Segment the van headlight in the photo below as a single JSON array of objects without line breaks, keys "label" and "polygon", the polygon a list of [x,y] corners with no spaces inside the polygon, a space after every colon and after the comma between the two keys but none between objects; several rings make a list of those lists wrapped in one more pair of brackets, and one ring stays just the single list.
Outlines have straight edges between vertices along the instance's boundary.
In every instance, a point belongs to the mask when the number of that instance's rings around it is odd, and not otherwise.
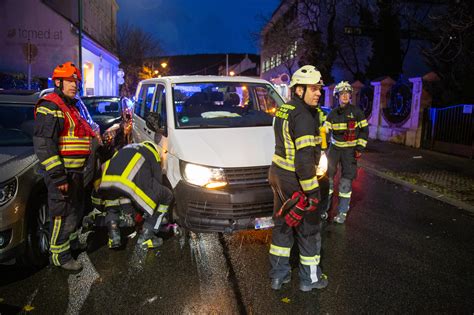
[{"label": "van headlight", "polygon": [[17,179],[15,178],[2,184],[0,184],[0,206],[2,206],[7,203],[14,198],[17,188]]},{"label": "van headlight", "polygon": [[227,182],[224,174],[224,170],[220,168],[213,168],[190,163],[180,161],[180,165],[181,173],[183,177],[188,183],[199,186],[208,188],[210,189],[223,187],[227,185]]},{"label": "van headlight", "polygon": [[326,155],[323,151],[320,158],[319,164],[316,169],[316,175],[319,177],[321,177],[325,175],[327,171],[328,167],[328,160]]}]

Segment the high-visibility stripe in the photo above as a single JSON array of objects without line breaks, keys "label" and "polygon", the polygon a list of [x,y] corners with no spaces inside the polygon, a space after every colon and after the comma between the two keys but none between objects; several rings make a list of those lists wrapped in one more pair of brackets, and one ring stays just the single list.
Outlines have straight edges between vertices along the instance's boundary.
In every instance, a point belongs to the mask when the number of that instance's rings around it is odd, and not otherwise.
[{"label": "high-visibility stripe", "polygon": [[142,155],[138,152],[134,154],[134,155],[126,167],[122,174],[123,177],[131,179],[129,177],[129,176],[132,171],[132,170],[136,165],[138,161],[142,158]]},{"label": "high-visibility stripe", "polygon": [[[54,217],[54,223],[53,228],[50,245],[50,252],[51,250],[51,246],[56,246],[57,239],[60,231],[61,225],[61,219],[63,219],[59,216],[55,216],[57,217]],[[51,260],[52,259],[54,265],[59,266],[60,266],[59,260],[58,258],[58,254],[52,252]]]},{"label": "high-visibility stripe", "polygon": [[60,157],[57,155],[55,155],[51,157],[40,163],[45,167],[46,171],[48,171],[52,169],[57,166],[62,164],[61,161]]},{"label": "high-visibility stripe", "polygon": [[57,245],[51,245],[50,248],[51,253],[58,254],[59,254],[66,251],[70,249],[70,242],[69,240],[64,243],[65,244]]},{"label": "high-visibility stripe", "polygon": [[368,123],[366,119],[363,120],[358,122],[358,126],[361,128],[363,128],[369,125],[368,124]]},{"label": "high-visibility stripe", "polygon": [[352,193],[352,191],[346,193],[340,192],[339,193],[339,197],[348,198],[350,198]]},{"label": "high-visibility stripe", "polygon": [[332,129],[335,130],[346,130],[347,128],[347,123],[335,123],[333,124],[332,125]]},{"label": "high-visibility stripe", "polygon": [[286,160],[279,156],[275,154],[274,154],[272,158],[272,161],[279,167],[289,171],[295,171],[295,165],[293,161]]},{"label": "high-visibility stripe", "polygon": [[97,205],[101,206],[99,205],[104,205],[105,203],[105,201],[100,198],[92,196],[91,195],[91,200],[93,204]]},{"label": "high-visibility stripe", "polygon": [[269,253],[276,256],[285,257],[290,257],[291,248],[287,247],[282,247],[271,244]]},{"label": "high-visibility stripe", "polygon": [[118,199],[114,199],[116,200],[104,200],[104,205],[105,207],[120,206],[120,203]]},{"label": "high-visibility stripe", "polygon": [[321,144],[323,139],[321,136],[314,136],[314,140],[316,145]]},{"label": "high-visibility stripe", "polygon": [[366,147],[367,143],[367,141],[361,138],[358,138],[357,141],[357,145],[364,147]]},{"label": "high-visibility stripe", "polygon": [[81,167],[85,164],[86,158],[63,158],[64,162],[64,166],[67,168],[77,168]]},{"label": "high-visibility stripe", "polygon": [[357,140],[349,141],[338,141],[333,138],[331,139],[331,143],[339,147],[355,147],[357,144]]},{"label": "high-visibility stripe", "polygon": [[331,122],[327,121],[325,121],[323,125],[325,127],[328,129],[332,129],[332,125]]},{"label": "high-visibility stripe", "polygon": [[71,136],[73,137],[67,136],[61,136],[63,137],[59,137],[59,142],[69,143],[70,142],[80,144],[89,144],[90,142],[91,137],[77,137]]},{"label": "high-visibility stripe", "polygon": [[39,113],[44,115],[48,115],[48,114],[53,116],[56,117],[60,118],[64,118],[64,115],[62,111],[58,110],[52,110],[47,108],[43,106],[41,106],[37,108],[36,112],[37,114]]},{"label": "high-visibility stripe", "polygon": [[300,263],[303,265],[309,265],[307,266],[315,265],[319,265],[320,261],[320,255],[310,256],[304,256],[300,255]]},{"label": "high-visibility stripe", "polygon": [[69,240],[73,240],[77,239],[79,235],[79,231],[77,230],[73,232],[69,235]]},{"label": "high-visibility stripe", "polygon": [[132,181],[145,162],[145,158],[141,155],[139,157],[135,162],[132,158],[131,164],[133,162],[134,164],[131,169],[131,171],[129,171],[126,169],[123,174],[123,176],[128,178],[128,179]]},{"label": "high-visibility stripe", "polygon": [[156,207],[156,203],[148,196],[134,183],[128,179],[123,177],[119,175],[109,175],[105,174],[102,179],[101,188],[116,187],[126,192],[146,211],[151,215],[153,215],[153,212]]},{"label": "high-visibility stripe", "polygon": [[285,149],[286,159],[290,161],[294,161],[295,155],[295,146],[292,140],[289,130],[289,122],[285,120],[282,124],[282,130],[284,142]]},{"label": "high-visibility stripe", "polygon": [[312,147],[316,146],[315,139],[316,138],[312,135],[306,135],[300,137],[295,140],[296,150],[299,150],[309,146],[313,146]]},{"label": "high-visibility stripe", "polygon": [[168,207],[169,207],[168,205],[164,205],[160,204],[157,211],[161,213],[167,213],[168,211]]},{"label": "high-visibility stripe", "polygon": [[299,182],[304,192],[305,191],[309,191],[318,188],[319,186],[317,178],[317,176],[313,177],[313,178],[305,180],[299,180]]},{"label": "high-visibility stripe", "polygon": [[146,148],[154,155],[157,162],[161,162],[161,159],[159,153],[154,150],[146,145],[144,147]]}]

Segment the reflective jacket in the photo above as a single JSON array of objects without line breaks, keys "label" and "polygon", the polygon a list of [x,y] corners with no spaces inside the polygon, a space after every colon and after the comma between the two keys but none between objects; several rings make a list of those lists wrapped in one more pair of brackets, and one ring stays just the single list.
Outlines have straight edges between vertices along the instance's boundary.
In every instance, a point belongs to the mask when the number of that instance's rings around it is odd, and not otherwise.
[{"label": "reflective jacket", "polygon": [[85,164],[87,159],[91,152],[91,141],[95,134],[85,119],[80,116],[80,112],[75,105],[77,101],[74,99],[67,102],[56,91],[39,100],[35,107],[35,121],[33,142],[35,147],[35,152],[39,159],[43,167],[48,173],[55,184],[59,185],[67,182],[65,169],[81,169]]},{"label": "reflective jacket", "polygon": [[159,153],[153,149],[143,144],[137,144],[129,144],[121,149],[109,160],[105,163],[99,188],[99,192],[103,191],[112,190],[121,194],[132,200],[145,211],[152,215],[155,210],[161,212],[166,212],[169,205],[160,204],[159,196],[163,196],[166,189],[162,186],[162,174]]},{"label": "reflective jacket", "polygon": [[368,136],[368,123],[362,110],[358,107],[351,105],[349,105],[344,108],[338,107],[332,110],[329,114],[324,125],[331,133],[331,144],[341,148],[345,148],[349,147],[361,151],[366,147]]},{"label": "reflective jacket", "polygon": [[286,104],[281,105],[275,115],[274,127],[275,137],[275,152],[271,161],[278,167],[295,173],[302,189],[309,198],[315,197],[319,198],[317,195],[319,188],[316,172],[316,166],[318,165],[321,153],[320,120],[320,115],[318,110],[309,106],[299,99],[295,98]]}]

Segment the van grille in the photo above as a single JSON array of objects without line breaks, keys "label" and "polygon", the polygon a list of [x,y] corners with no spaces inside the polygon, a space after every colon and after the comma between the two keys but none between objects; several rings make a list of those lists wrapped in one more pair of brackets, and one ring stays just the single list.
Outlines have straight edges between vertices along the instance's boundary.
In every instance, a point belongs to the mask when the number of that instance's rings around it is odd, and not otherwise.
[{"label": "van grille", "polygon": [[257,186],[264,186],[268,185],[268,176],[269,166],[264,166],[260,167],[255,167],[233,168],[225,168],[224,172],[230,186],[234,186],[239,185],[256,187]]},{"label": "van grille", "polygon": [[273,203],[271,202],[262,203],[228,204],[201,202],[192,201],[188,203],[188,212],[190,216],[195,216],[219,219],[237,219],[251,217],[262,217],[271,215],[273,211]]}]

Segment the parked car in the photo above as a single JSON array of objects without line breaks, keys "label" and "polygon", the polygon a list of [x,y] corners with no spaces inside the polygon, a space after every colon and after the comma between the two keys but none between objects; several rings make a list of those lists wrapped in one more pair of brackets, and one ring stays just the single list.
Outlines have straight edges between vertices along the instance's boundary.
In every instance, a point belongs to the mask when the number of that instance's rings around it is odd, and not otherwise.
[{"label": "parked car", "polygon": [[[268,81],[259,79],[240,77],[202,76],[177,76],[145,80],[140,82],[135,96],[134,117],[134,137],[136,141],[155,141],[162,149],[162,165],[165,183],[173,190],[176,203],[172,210],[172,218],[182,226],[198,232],[231,232],[236,230],[265,228],[270,226],[273,207],[273,193],[268,181],[268,172],[272,159],[275,144],[272,124],[274,112],[284,101]],[[318,170],[319,175],[323,176],[327,168],[327,163]]]},{"label": "parked car", "polygon": [[98,124],[102,141],[107,155],[110,157],[113,152],[127,144],[132,143],[132,137],[133,121],[132,117],[133,113],[133,103],[128,99],[123,97],[103,96],[85,96],[80,98],[87,108],[93,119]]},{"label": "parked car", "polygon": [[[31,91],[0,91],[0,239],[0,262],[8,261],[15,258],[28,265],[41,266],[48,262],[49,238],[49,212],[47,202],[47,191],[44,183],[39,161],[35,154],[32,141],[34,120],[34,107],[40,96],[50,93],[50,91],[35,92]],[[94,170],[94,159],[89,159],[89,163],[85,169],[85,180],[86,186],[90,184]],[[81,109],[81,114],[91,119],[85,107]],[[97,129],[92,120],[88,120],[93,128]],[[94,147],[98,146],[97,140]]]}]

